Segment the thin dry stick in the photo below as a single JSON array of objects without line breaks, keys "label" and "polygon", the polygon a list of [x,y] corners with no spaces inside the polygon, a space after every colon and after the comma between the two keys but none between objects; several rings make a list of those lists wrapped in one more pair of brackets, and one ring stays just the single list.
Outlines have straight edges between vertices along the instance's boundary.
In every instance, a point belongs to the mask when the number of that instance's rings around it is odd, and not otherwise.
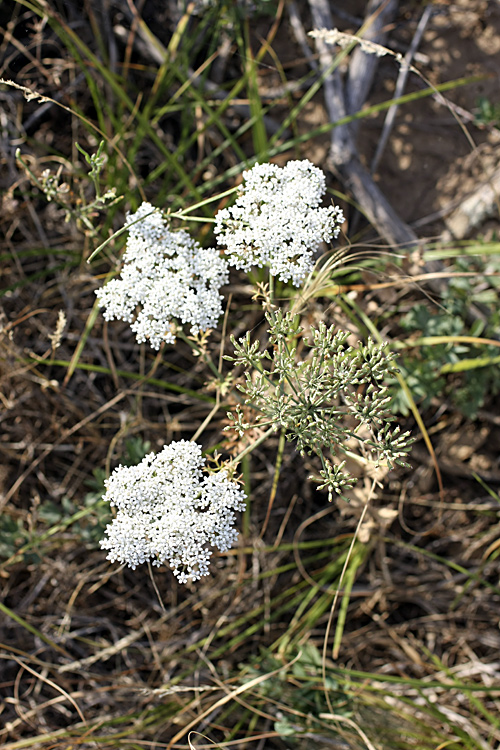
[{"label": "thin dry stick", "polygon": [[70,694],[51,680],[33,669],[23,661],[19,659],[15,656],[11,654],[11,658],[21,667],[29,672],[37,678],[41,680],[61,694],[72,704],[83,723],[87,726],[87,723],[83,714],[78,705]]},{"label": "thin dry stick", "polygon": [[[321,288],[322,297],[326,294],[344,294],[353,291],[371,291],[379,289],[396,288],[404,288],[409,286],[418,282],[431,282],[437,279],[462,278],[465,277],[477,277],[477,272],[459,272],[443,271],[441,272],[417,274],[412,276],[402,275],[390,281],[386,282],[359,284],[343,285],[335,284]],[[500,276],[499,272],[481,273],[483,277],[496,277]],[[496,341],[494,345],[499,345]]]},{"label": "thin dry stick", "polygon": [[314,71],[318,71],[318,64],[307,43],[307,36],[300,18],[295,0],[290,0],[287,4],[290,22],[294,35],[302,50],[304,57],[307,59],[310,66]]},{"label": "thin dry stick", "polygon": [[328,714],[320,714],[319,718],[323,720],[331,720],[336,721],[340,723],[344,723],[353,728],[360,736],[366,744],[368,750],[376,750],[376,749],[362,729],[355,722],[349,718],[332,712]]},{"label": "thin dry stick", "polygon": [[[432,13],[432,5],[428,5],[424,10],[416,30],[411,44],[405,56],[402,64],[400,68],[394,94],[394,98],[398,98],[402,96],[413,58],[417,50],[427,25]],[[383,128],[371,166],[371,173],[377,172],[376,171],[394,123],[398,109],[398,105],[396,104],[390,107],[386,115]]]},{"label": "thin dry stick", "polygon": [[144,631],[144,626],[137,630],[130,633],[108,647],[104,648],[88,657],[63,665],[58,668],[58,673],[75,672],[79,672],[98,662],[105,661],[111,657],[123,651],[136,641],[137,641]]},{"label": "thin dry stick", "polygon": [[164,613],[168,612],[167,611],[164,604],[159,591],[158,587],[154,578],[154,573],[151,564],[150,560],[147,561],[149,575],[156,595],[161,608]]},{"label": "thin dry stick", "polygon": [[189,748],[191,750],[197,750],[193,744],[191,740],[191,735],[196,735],[202,738],[210,743],[209,747],[216,747],[220,748],[222,746],[213,741],[207,736],[195,731],[191,731],[188,735],[188,739],[187,737]]}]

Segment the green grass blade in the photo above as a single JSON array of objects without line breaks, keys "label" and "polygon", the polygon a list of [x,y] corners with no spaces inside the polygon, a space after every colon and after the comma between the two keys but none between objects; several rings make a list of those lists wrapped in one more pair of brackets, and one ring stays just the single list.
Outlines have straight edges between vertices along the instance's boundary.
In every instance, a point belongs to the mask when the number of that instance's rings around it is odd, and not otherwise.
[{"label": "green grass blade", "polygon": [[70,657],[66,650],[53,641],[47,636],[25,620],[12,610],[0,601],[0,612],[15,622],[33,635],[34,635],[55,650],[66,657]]}]

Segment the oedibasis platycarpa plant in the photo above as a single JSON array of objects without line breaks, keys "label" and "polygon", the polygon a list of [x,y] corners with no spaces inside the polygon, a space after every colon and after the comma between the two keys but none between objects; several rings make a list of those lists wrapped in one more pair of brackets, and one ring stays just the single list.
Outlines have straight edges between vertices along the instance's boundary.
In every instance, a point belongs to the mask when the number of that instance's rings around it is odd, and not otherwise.
[{"label": "oedibasis platycarpa plant", "polygon": [[223,377],[197,339],[216,324],[223,313],[221,287],[227,283],[229,265],[247,273],[256,267],[268,269],[269,280],[255,291],[263,300],[268,329],[268,342],[263,346],[248,332],[237,340],[231,336],[235,354],[225,358],[243,370],[243,382],[238,385],[245,402],[230,414],[231,426],[240,436],[259,426],[261,437],[233,459],[208,469],[199,444],[182,440],[167,445],[158,454],[150,453],[135,467],[118,466],[107,481],[104,498],[117,508],[117,515],[107,527],[101,546],[108,551],[108,559],[134,568],[143,562],[168,563],[180,582],[194,581],[208,574],[212,547],[224,552],[236,542],[236,513],[245,507],[245,496],[234,475],[240,459],[278,429],[303,453],[316,454],[322,463],[316,482],[328,491],[329,501],[353,487],[355,480],[334,457],[352,452],[354,443],[367,461],[403,464],[410,445],[409,433],[401,433],[388,410],[389,397],[383,381],[395,368],[384,347],[369,340],[356,348],[347,344],[349,334],[320,323],[312,332],[299,359],[296,343],[301,334],[297,317],[289,310],[277,306],[273,296],[275,278],[299,288],[314,269],[315,257],[322,244],[337,237],[344,218],[337,206],[320,207],[325,191],[325,174],[307,160],[290,162],[283,169],[273,164],[259,164],[244,173],[234,204],[217,212],[213,221],[218,244],[224,248],[223,256],[216,248],[202,248],[185,229],[172,229],[172,219],[193,220],[192,208],[166,215],[146,202],[126,218],[127,243],[121,275],[96,292],[106,320],[119,319],[129,322],[139,342],[147,341],[155,349],[180,337],[194,345],[222,384]]}]

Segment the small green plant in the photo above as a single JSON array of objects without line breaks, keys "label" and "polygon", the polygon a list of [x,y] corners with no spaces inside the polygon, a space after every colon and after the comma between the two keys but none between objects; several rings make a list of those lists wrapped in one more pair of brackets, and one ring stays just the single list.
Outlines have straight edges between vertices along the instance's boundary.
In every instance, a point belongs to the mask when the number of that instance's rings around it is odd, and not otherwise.
[{"label": "small green plant", "polygon": [[498,129],[500,126],[500,104],[494,103],[487,97],[479,97],[476,110],[475,111],[475,118],[474,122],[476,126],[481,127],[487,126],[492,126]]},{"label": "small green plant", "polygon": [[24,525],[21,519],[15,519],[6,513],[3,513],[0,517],[0,558],[8,559],[14,556],[20,548],[26,544],[29,540],[29,533],[27,529]]},{"label": "small green plant", "polygon": [[88,153],[77,142],[75,146],[84,157],[85,161],[90,168],[88,173],[94,192],[94,197],[90,200],[85,194],[84,186],[87,182],[73,178],[73,189],[67,181],[60,182],[64,167],[60,165],[55,173],[48,169],[44,169],[40,175],[36,174],[22,155],[20,149],[16,149],[16,157],[28,176],[32,184],[42,192],[48,202],[55,202],[64,210],[66,222],[74,221],[78,227],[84,227],[93,237],[96,233],[93,219],[105,208],[109,208],[122,200],[123,196],[117,196],[115,188],[101,188],[101,173],[107,161],[107,157],[104,151],[106,141],[102,140],[95,153]]},{"label": "small green plant", "polygon": [[[401,355],[398,366],[415,398],[423,408],[428,407],[433,398],[447,398],[468,418],[474,419],[487,398],[500,393],[500,352],[492,340],[497,334],[500,323],[498,300],[498,273],[500,269],[500,258],[493,256],[486,261],[479,258],[456,258],[452,268],[458,274],[450,278],[443,293],[441,304],[433,309],[427,304],[417,304],[401,318],[400,325],[412,338],[417,335],[415,348]],[[411,411],[405,395],[395,383],[391,388],[393,412],[406,415]],[[482,317],[470,322],[469,314],[473,303],[479,304],[484,311]]]},{"label": "small green plant", "polygon": [[[272,675],[267,679],[263,680],[258,689],[258,695],[266,702],[269,711],[273,705],[276,716],[274,728],[278,735],[292,743],[292,747],[297,746],[302,735],[308,732],[322,734],[326,731],[317,717],[329,712],[333,709],[338,716],[349,719],[352,715],[352,699],[340,686],[338,680],[327,674],[324,678],[322,672],[322,656],[312,641],[300,646],[300,650],[288,669],[283,669],[282,662],[266,652],[261,652],[258,667],[248,669],[245,679],[258,677],[268,674]],[[330,729],[326,734],[338,737],[338,733]],[[325,694],[328,690],[328,702]]]}]

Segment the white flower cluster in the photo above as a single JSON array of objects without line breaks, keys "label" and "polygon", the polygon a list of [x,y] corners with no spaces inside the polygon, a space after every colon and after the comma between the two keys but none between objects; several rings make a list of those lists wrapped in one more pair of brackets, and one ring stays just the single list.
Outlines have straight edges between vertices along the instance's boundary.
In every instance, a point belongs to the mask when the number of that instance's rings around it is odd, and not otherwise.
[{"label": "white flower cluster", "polygon": [[215,228],[218,243],[227,247],[228,262],[237,268],[247,271],[253,266],[269,266],[271,274],[285,282],[291,279],[296,286],[300,285],[313,267],[314,255],[322,243],[337,237],[344,219],[341,209],[335,206],[324,208],[318,207],[326,190],[324,173],[307,160],[288,162],[284,168],[271,164],[260,164],[243,173],[243,184],[235,205],[217,212]]},{"label": "white flower cluster", "polygon": [[107,538],[101,540],[101,547],[110,551],[106,559],[126,564],[133,569],[149,559],[156,567],[167,561],[180,583],[185,583],[190,579],[194,581],[210,573],[208,567],[212,552],[208,546],[216,547],[221,552],[227,551],[237,541],[237,533],[234,528],[235,512],[245,510],[245,494],[235,482],[229,480],[225,469],[211,474],[201,472],[205,463],[200,446],[192,442],[181,440],[164,447],[160,453],[147,455],[137,466],[127,467],[119,466],[105,483],[106,489],[104,499],[118,509],[116,517],[106,528]]},{"label": "white flower cluster", "polygon": [[222,313],[220,287],[229,281],[227,264],[215,248],[202,248],[185,230],[171,231],[166,219],[148,203],[144,202],[135,214],[127,216],[127,225],[142,217],[146,217],[130,226],[121,278],[112,280],[104,287],[95,291],[100,305],[105,308],[104,315],[106,320],[119,319],[130,322],[139,344],[147,340],[154,349],[159,349],[161,342],[175,343],[176,324],[191,324],[191,334],[214,327]]}]

